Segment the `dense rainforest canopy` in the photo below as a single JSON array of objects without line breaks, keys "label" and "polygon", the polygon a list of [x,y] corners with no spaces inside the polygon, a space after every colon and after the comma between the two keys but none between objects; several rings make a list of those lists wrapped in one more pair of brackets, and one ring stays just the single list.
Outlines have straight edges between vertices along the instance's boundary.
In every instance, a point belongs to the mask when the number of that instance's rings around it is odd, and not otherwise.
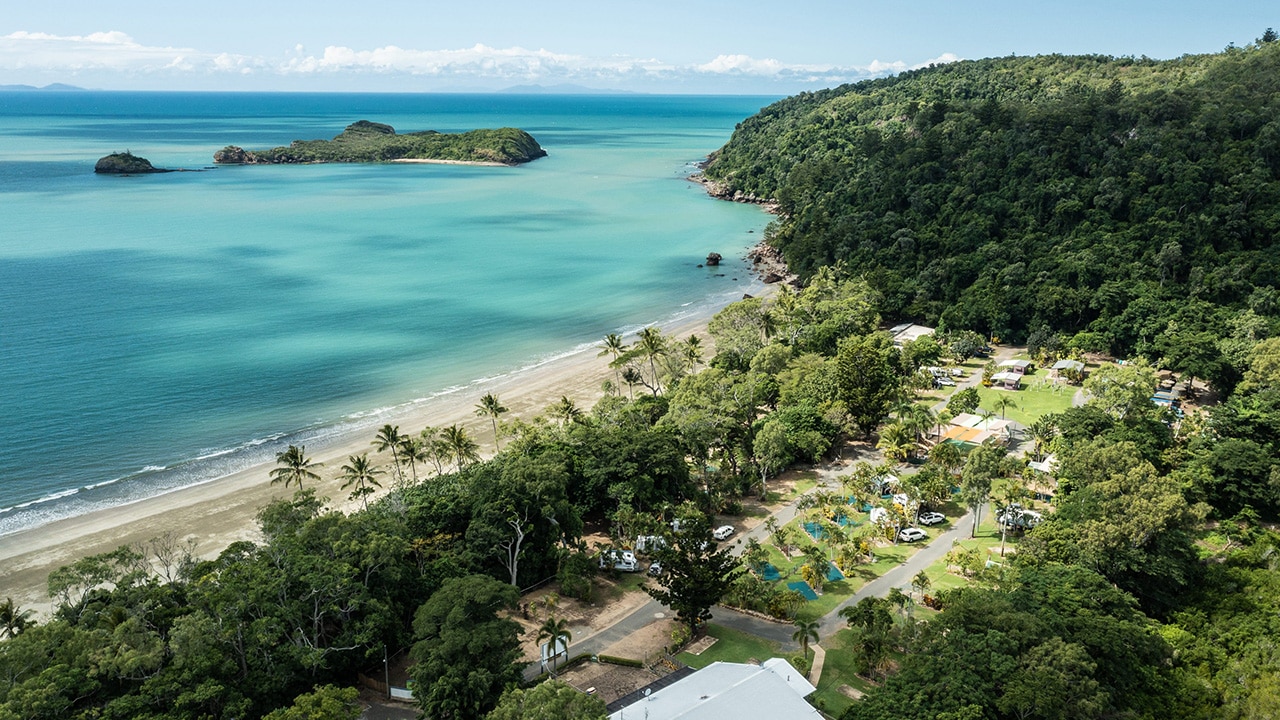
[{"label": "dense rainforest canopy", "polygon": [[784,99],[743,122],[705,171],[728,192],[776,200],[781,214],[770,239],[804,278],[826,264],[843,263],[882,293],[885,317],[917,319],[1020,341],[1041,330],[1060,332],[1084,349],[1159,356],[1169,334],[1233,336],[1232,318],[1243,309],[1274,317],[1280,264],[1275,238],[1280,229],[1280,44],[1266,38],[1247,47],[1166,61],[1096,56],[1009,57],[960,62]]}]

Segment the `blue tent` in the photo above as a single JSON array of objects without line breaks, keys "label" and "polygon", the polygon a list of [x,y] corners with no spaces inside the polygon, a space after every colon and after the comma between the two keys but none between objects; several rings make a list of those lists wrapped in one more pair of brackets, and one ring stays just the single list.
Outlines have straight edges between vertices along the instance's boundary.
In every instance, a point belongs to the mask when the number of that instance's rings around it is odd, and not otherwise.
[{"label": "blue tent", "polygon": [[829,563],[829,566],[827,574],[827,580],[833,582],[844,580],[845,577],[838,567],[833,563]]},{"label": "blue tent", "polygon": [[804,581],[798,581],[787,584],[788,588],[799,592],[808,600],[812,601],[818,599],[818,595],[816,593],[808,583]]},{"label": "blue tent", "polygon": [[817,522],[806,521],[803,524],[805,531],[815,540],[820,540],[825,534]]}]

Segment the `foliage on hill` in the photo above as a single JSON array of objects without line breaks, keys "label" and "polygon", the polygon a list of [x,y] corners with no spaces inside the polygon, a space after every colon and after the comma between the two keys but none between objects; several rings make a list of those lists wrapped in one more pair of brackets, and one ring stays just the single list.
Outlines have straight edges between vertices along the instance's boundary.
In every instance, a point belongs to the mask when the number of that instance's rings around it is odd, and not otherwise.
[{"label": "foliage on hill", "polygon": [[362,120],[350,125],[331,140],[295,140],[290,145],[266,150],[248,151],[231,145],[215,154],[215,162],[223,163],[264,164],[356,162],[379,162],[409,159],[420,159],[499,163],[510,165],[525,163],[547,154],[530,134],[515,128],[483,129],[451,134],[428,131],[399,134],[389,125]]},{"label": "foliage on hill", "polygon": [[[1158,356],[1173,332],[1191,340],[1205,333],[1229,339],[1233,314],[1248,307],[1274,321],[1280,264],[1275,241],[1280,222],[1280,47],[1269,35],[1252,46],[1168,61],[1094,56],[1007,57],[954,63],[781,100],[742,123],[705,171],[726,193],[776,199],[782,214],[768,238],[804,278],[826,264],[843,263],[884,295],[883,310],[888,317],[910,317],[1019,340],[1044,330],[1077,336],[1082,348]],[[1208,348],[1211,373],[1230,376],[1219,348]]]}]

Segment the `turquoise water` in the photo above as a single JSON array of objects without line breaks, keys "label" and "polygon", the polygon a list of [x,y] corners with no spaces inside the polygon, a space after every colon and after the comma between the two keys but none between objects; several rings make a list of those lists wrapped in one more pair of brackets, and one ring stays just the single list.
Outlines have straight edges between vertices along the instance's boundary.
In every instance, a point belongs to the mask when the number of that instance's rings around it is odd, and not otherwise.
[{"label": "turquoise water", "polygon": [[[0,534],[208,479],[269,459],[287,442],[315,442],[373,423],[387,409],[544,360],[612,332],[666,320],[741,293],[748,281],[741,257],[769,219],[758,208],[716,201],[685,179],[696,162],[727,140],[736,123],[772,100],[752,97],[213,94],[151,93],[6,93],[0,101]],[[126,148],[162,167],[205,168],[222,145],[275,146],[297,138],[330,137],[357,118],[389,123],[401,130],[519,126],[534,134],[550,155],[519,168],[410,165],[235,167],[129,178],[92,175],[96,158]],[[713,249],[732,259],[723,277],[695,265]]]}]

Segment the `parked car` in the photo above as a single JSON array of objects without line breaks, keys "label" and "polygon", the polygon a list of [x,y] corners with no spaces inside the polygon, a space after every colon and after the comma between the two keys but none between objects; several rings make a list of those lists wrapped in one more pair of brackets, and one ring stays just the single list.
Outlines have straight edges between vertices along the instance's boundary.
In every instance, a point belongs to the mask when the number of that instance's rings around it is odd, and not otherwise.
[{"label": "parked car", "polygon": [[934,512],[926,512],[921,514],[918,519],[919,524],[929,526],[939,524],[946,521],[946,517],[942,513]]},{"label": "parked car", "polygon": [[898,535],[898,539],[903,542],[913,542],[927,538],[927,533],[920,528],[908,527],[899,531]]},{"label": "parked car", "polygon": [[661,575],[664,571],[659,562],[652,562],[649,567],[647,571],[648,575],[657,577]]},{"label": "parked car", "polygon": [[611,567],[616,570],[624,572],[638,572],[640,568],[639,562],[633,552],[626,550],[619,550],[615,549],[602,552],[599,562],[600,569],[608,569]]},{"label": "parked car", "polygon": [[955,386],[955,382],[951,379],[947,377],[936,377],[935,380],[935,385],[940,386]]},{"label": "parked car", "polygon": [[727,539],[735,532],[735,528],[731,525],[725,525],[719,527],[714,530],[713,535],[714,538],[721,541]]}]

